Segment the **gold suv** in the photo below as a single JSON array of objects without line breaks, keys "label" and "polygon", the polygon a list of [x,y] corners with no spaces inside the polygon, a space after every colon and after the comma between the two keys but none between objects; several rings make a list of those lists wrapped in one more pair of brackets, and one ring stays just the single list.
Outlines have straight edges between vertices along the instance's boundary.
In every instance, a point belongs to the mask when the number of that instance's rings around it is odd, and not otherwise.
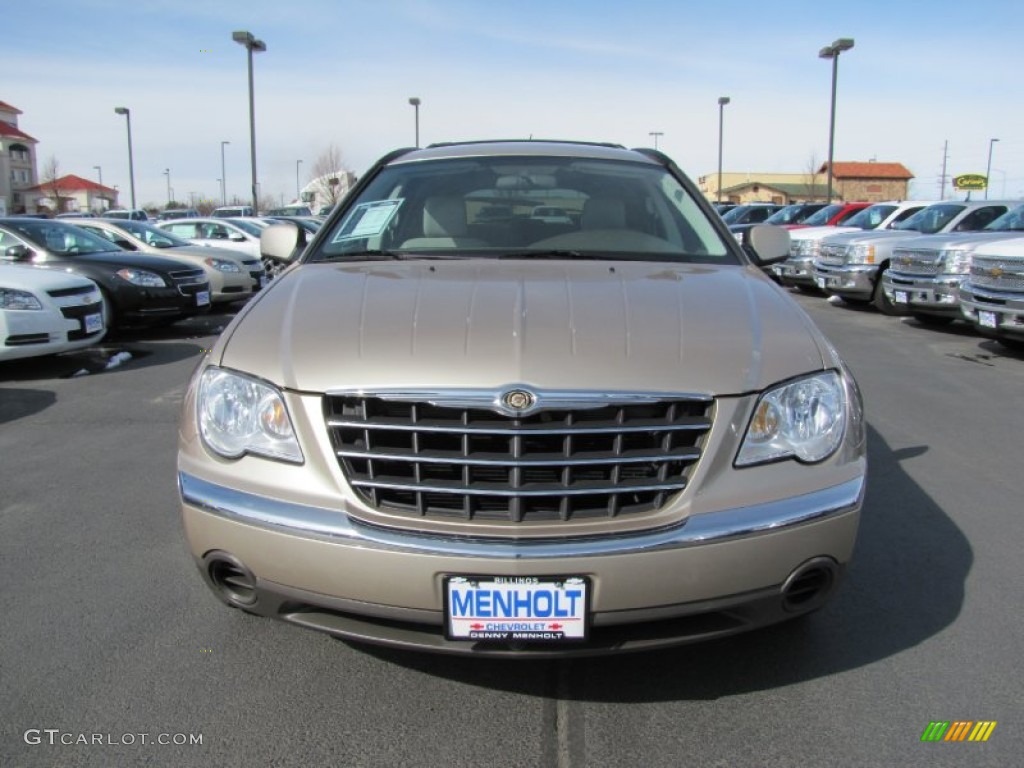
[{"label": "gold suv", "polygon": [[[836,351],[786,293],[763,275],[760,267],[787,257],[790,237],[783,229],[757,224],[738,244],[688,178],[659,151],[568,142],[515,141],[440,145],[391,153],[370,169],[312,239],[290,223],[271,226],[261,235],[263,256],[294,263],[238,314],[194,374],[182,409],[178,474],[186,535],[203,578],[222,601],[237,608],[359,641],[443,652],[529,657],[639,650],[727,635],[811,612],[831,597],[852,554],[865,484],[865,441],[860,395]],[[536,217],[537,207],[558,207],[565,216]]]}]

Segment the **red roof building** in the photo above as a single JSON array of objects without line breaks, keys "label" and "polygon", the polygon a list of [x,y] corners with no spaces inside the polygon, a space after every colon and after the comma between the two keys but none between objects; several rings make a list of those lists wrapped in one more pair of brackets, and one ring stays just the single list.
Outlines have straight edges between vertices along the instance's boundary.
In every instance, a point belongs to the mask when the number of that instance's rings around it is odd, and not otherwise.
[{"label": "red roof building", "polygon": [[[902,200],[907,199],[910,180],[915,177],[902,163],[869,161],[870,162],[832,162],[834,196],[845,201],[859,201]],[[828,162],[822,164],[817,174],[825,176],[828,170]]]},{"label": "red roof building", "polygon": [[88,179],[73,174],[69,174],[52,181],[46,181],[25,190],[26,197],[32,204],[37,212],[47,211],[52,212],[98,211],[116,207],[118,191]]},{"label": "red roof building", "polygon": [[0,100],[0,215],[17,212],[22,212],[26,210],[25,190],[36,182],[35,146],[39,142],[18,127],[18,116],[22,114],[21,110]]}]

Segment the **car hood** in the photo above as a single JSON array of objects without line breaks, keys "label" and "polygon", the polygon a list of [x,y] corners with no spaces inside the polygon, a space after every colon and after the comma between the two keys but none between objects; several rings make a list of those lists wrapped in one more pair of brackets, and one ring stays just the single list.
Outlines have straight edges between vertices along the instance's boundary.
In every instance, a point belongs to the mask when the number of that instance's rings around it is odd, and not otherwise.
[{"label": "car hood", "polygon": [[215,351],[224,366],[245,371],[291,389],[318,392],[334,389],[437,388],[495,388],[517,383],[548,389],[660,391],[718,395],[750,392],[792,376],[822,369],[825,343],[803,311],[779,288],[752,267],[690,265],[644,262],[586,262],[499,260],[437,261],[396,263],[305,264],[282,275],[235,319]]},{"label": "car hood", "polygon": [[236,262],[251,261],[252,259],[246,254],[239,251],[215,246],[196,245],[178,246],[154,250],[148,252],[157,255],[163,255],[171,257],[180,257],[184,256],[192,258],[198,257],[203,258],[216,258]]},{"label": "car hood", "polygon": [[34,265],[26,265],[0,264],[0,287],[11,289],[35,291],[46,291],[85,287],[93,287],[95,284],[87,278],[67,272],[44,269]]},{"label": "car hood", "polygon": [[114,271],[121,268],[160,270],[167,272],[196,267],[187,261],[156,255],[138,252],[117,250],[113,251],[68,255],[50,254],[41,262],[36,262],[46,266],[91,264]]},{"label": "car hood", "polygon": [[830,245],[840,244],[847,245],[854,245],[876,243],[881,241],[905,239],[912,237],[920,237],[922,233],[912,230],[891,230],[879,231],[871,230],[867,231],[858,230],[839,234],[825,238],[824,243]]},{"label": "car hood", "polygon": [[797,225],[798,228],[790,230],[792,240],[814,239],[837,234],[849,233],[854,232],[863,234],[864,230],[853,227],[840,227],[829,225],[813,226]]},{"label": "car hood", "polygon": [[1024,237],[1024,232],[1000,231],[978,232],[968,232],[925,235],[915,237],[900,244],[900,249],[929,250],[943,250],[947,248],[962,247],[966,245],[974,245],[990,241],[1010,239],[1014,237]]}]

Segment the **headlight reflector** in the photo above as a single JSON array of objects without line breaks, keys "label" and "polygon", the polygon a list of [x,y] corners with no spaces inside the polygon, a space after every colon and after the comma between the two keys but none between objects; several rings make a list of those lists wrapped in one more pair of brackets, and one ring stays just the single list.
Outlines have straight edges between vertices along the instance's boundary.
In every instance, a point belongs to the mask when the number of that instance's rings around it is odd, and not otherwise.
[{"label": "headlight reflector", "polygon": [[747,466],[787,458],[794,458],[800,462],[811,463],[822,461],[836,451],[840,444],[845,430],[847,414],[846,392],[839,374],[833,370],[784,383],[769,390],[759,397],[735,462],[736,466]]},{"label": "headlight reflector", "polygon": [[245,454],[250,453],[301,464],[303,458],[282,395],[278,389],[265,382],[217,367],[208,367],[202,373],[198,391],[197,406],[199,429],[205,443],[212,451],[226,458],[238,458]]},{"label": "headlight reflector", "polygon": [[115,272],[119,277],[135,285],[146,287],[167,287],[163,278],[157,274],[145,270],[130,268],[125,268]]},{"label": "headlight reflector", "polygon": [[853,245],[847,249],[846,262],[853,264],[871,264],[875,263],[875,246],[867,244]]},{"label": "headlight reflector", "polygon": [[12,289],[4,289],[0,288],[0,309],[9,310],[43,310],[43,305],[35,295],[27,291]]},{"label": "headlight reflector", "polygon": [[965,275],[970,272],[971,260],[971,253],[968,249],[951,249],[942,251],[941,257],[943,264],[943,272],[949,274],[961,274]]},{"label": "headlight reflector", "polygon": [[241,272],[241,268],[235,263],[231,261],[212,257],[205,258],[205,263],[209,266],[219,271],[227,273],[236,273]]}]

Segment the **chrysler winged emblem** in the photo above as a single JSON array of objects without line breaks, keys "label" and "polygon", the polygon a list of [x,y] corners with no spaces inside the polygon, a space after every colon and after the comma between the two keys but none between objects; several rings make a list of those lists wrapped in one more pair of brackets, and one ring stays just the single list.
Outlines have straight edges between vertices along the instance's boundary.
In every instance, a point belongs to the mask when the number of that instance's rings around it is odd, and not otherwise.
[{"label": "chrysler winged emblem", "polygon": [[505,408],[516,411],[523,411],[528,409],[534,405],[536,401],[536,396],[531,392],[521,389],[513,389],[503,394],[501,398],[501,403]]}]

